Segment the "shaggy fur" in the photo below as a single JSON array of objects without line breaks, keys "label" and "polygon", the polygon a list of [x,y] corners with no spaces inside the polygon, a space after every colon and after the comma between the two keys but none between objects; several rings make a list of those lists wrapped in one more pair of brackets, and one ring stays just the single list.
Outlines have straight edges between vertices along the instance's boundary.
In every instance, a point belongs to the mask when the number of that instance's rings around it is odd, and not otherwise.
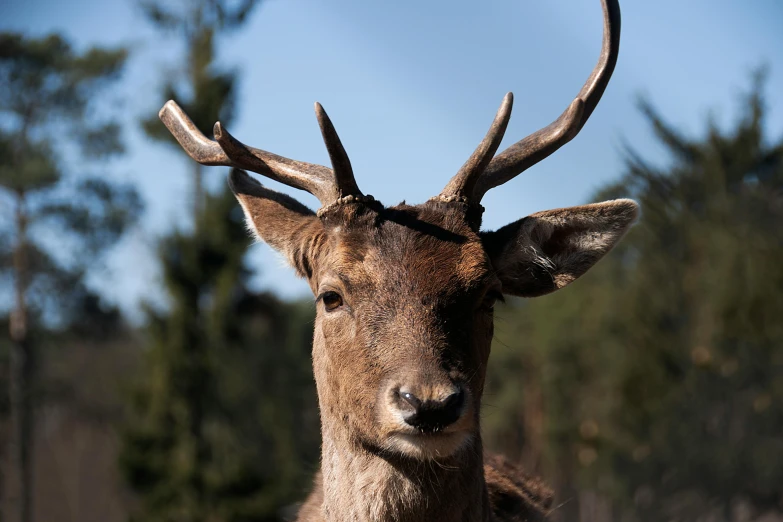
[{"label": "shaggy fur", "polygon": [[[300,276],[305,277],[318,300],[313,345],[313,364],[321,415],[322,445],[321,469],[312,493],[298,515],[301,522],[329,521],[470,522],[542,520],[551,504],[550,491],[501,458],[484,455],[479,424],[481,400],[493,332],[493,303],[502,293],[533,297],[559,289],[578,278],[616,244],[636,216],[637,205],[629,199],[537,213],[493,232],[478,234],[478,215],[463,203],[431,201],[421,205],[386,208],[377,203],[338,205],[319,216],[287,196],[266,189],[244,173],[235,170],[231,178],[232,187],[255,234],[284,255]],[[400,392],[404,386],[423,400],[438,400],[457,386],[465,392],[459,419],[438,432],[425,434],[406,424],[400,416]],[[340,306],[328,309],[323,296],[338,294]]]}]

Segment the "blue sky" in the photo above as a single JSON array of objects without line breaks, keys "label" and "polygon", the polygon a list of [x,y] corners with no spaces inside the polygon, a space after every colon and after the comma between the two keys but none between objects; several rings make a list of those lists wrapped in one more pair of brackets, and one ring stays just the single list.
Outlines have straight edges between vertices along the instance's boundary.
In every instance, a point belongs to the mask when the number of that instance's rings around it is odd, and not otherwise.
[{"label": "blue sky", "polygon": [[[313,101],[320,101],[330,114],[351,157],[361,189],[387,203],[420,202],[439,192],[484,135],[505,92],[515,92],[515,109],[502,148],[549,123],[570,103],[596,62],[601,41],[601,12],[598,0],[537,1],[529,0],[442,0],[383,2],[363,0],[266,0],[243,29],[220,39],[220,61],[241,71],[241,93],[232,133],[248,144],[300,160],[329,164],[313,113]],[[583,203],[601,185],[622,174],[621,142],[628,141],[650,159],[666,162],[635,106],[638,95],[646,95],[672,123],[697,136],[710,113],[723,125],[733,122],[739,96],[749,84],[749,73],[760,64],[770,65],[768,95],[771,136],[783,134],[783,2],[776,0],[623,0],[623,41],[617,70],[600,106],[577,138],[553,156],[485,197],[485,228],[496,228],[537,210]],[[189,206],[188,161],[175,150],[146,140],[136,122],[139,116],[159,108],[158,88],[164,75],[177,65],[181,50],[176,41],[160,38],[141,17],[131,0],[0,0],[0,30],[18,30],[34,36],[60,30],[77,45],[129,45],[134,53],[119,89],[129,153],[109,167],[114,179],[136,182],[148,206],[143,220],[91,280],[128,311],[136,310],[140,299],[160,298],[154,250],[157,236],[176,226],[187,227]],[[265,245],[254,245],[250,261],[261,270],[255,283],[292,297],[310,292]],[[225,182],[224,170],[215,168],[207,176],[212,187]],[[276,186],[316,208],[317,201],[305,193]]]}]

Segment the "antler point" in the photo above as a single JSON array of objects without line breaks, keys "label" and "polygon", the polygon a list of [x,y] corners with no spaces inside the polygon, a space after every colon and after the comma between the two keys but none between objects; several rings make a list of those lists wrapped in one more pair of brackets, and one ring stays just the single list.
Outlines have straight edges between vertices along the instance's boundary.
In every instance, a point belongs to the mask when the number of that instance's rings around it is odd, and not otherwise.
[{"label": "antler point", "polygon": [[161,120],[164,116],[170,112],[176,112],[179,108],[179,107],[174,100],[168,100],[159,111],[158,115]]}]

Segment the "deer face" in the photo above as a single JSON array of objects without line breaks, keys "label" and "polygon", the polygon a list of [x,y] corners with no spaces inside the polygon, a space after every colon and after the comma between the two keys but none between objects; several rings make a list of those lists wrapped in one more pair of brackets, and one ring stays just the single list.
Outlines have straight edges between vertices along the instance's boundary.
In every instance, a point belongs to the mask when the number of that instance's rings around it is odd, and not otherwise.
[{"label": "deer face", "polygon": [[492,309],[502,289],[478,236],[465,222],[462,213],[434,203],[422,206],[338,213],[324,220],[322,249],[315,256],[310,282],[318,301],[313,358],[321,405],[330,408],[353,442],[378,451],[428,458],[453,454],[476,434],[478,426],[478,407],[492,335]]},{"label": "deer face", "polygon": [[444,458],[457,453],[478,435],[480,402],[493,331],[493,305],[504,294],[532,297],[560,289],[581,275],[617,242],[636,215],[636,204],[625,199],[535,214],[494,232],[479,233],[465,204],[434,200],[421,205],[386,208],[376,203],[350,202],[330,209],[319,217],[292,199],[269,190],[239,170],[231,175],[231,185],[257,235],[282,253],[301,276],[306,277],[316,298],[317,313],[314,336],[313,359],[324,430],[344,437],[348,443],[382,454],[400,455],[420,459]]},{"label": "deer face", "polygon": [[[313,355],[325,443],[336,438],[378,454],[430,459],[454,455],[478,437],[479,406],[492,334],[492,305],[503,293],[531,298],[562,288],[583,274],[616,244],[636,217],[637,205],[628,199],[541,212],[519,220],[493,232],[480,232],[481,200],[486,191],[504,183],[558,149],[582,129],[608,84],[618,54],[620,15],[617,0],[604,0],[604,39],[600,61],[574,101],[556,121],[495,155],[510,117],[513,96],[507,94],[485,139],[440,194],[423,205],[386,208],[358,189],[348,157],[325,111],[316,103],[316,112],[333,168],[295,161],[241,144],[217,123],[214,130],[216,142],[205,138],[173,101],[166,103],[159,116],[192,158],[204,164],[236,167],[229,180],[254,234],[284,255],[300,276],[306,277],[317,300]],[[324,206],[317,215],[290,197],[266,188],[239,169],[247,169],[316,195]]]}]

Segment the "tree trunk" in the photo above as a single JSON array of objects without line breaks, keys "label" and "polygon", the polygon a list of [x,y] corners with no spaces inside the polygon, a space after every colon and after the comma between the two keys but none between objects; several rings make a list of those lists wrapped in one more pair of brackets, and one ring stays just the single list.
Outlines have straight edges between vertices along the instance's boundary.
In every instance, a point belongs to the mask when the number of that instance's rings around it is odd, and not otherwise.
[{"label": "tree trunk", "polygon": [[201,213],[204,198],[203,189],[202,173],[203,173],[202,165],[196,162],[191,162],[193,170],[193,211],[194,209],[193,219],[194,227],[197,227],[197,222]]},{"label": "tree trunk", "polygon": [[9,454],[12,461],[12,477],[16,487],[16,507],[11,511],[16,511],[18,522],[32,522],[32,497],[33,475],[32,471],[33,421],[33,404],[31,391],[34,368],[33,352],[28,335],[28,319],[25,298],[28,282],[27,246],[26,242],[27,220],[24,205],[24,193],[19,193],[17,197],[16,222],[17,242],[13,257],[15,302],[10,321],[11,354],[9,395],[12,421],[12,429]]}]

